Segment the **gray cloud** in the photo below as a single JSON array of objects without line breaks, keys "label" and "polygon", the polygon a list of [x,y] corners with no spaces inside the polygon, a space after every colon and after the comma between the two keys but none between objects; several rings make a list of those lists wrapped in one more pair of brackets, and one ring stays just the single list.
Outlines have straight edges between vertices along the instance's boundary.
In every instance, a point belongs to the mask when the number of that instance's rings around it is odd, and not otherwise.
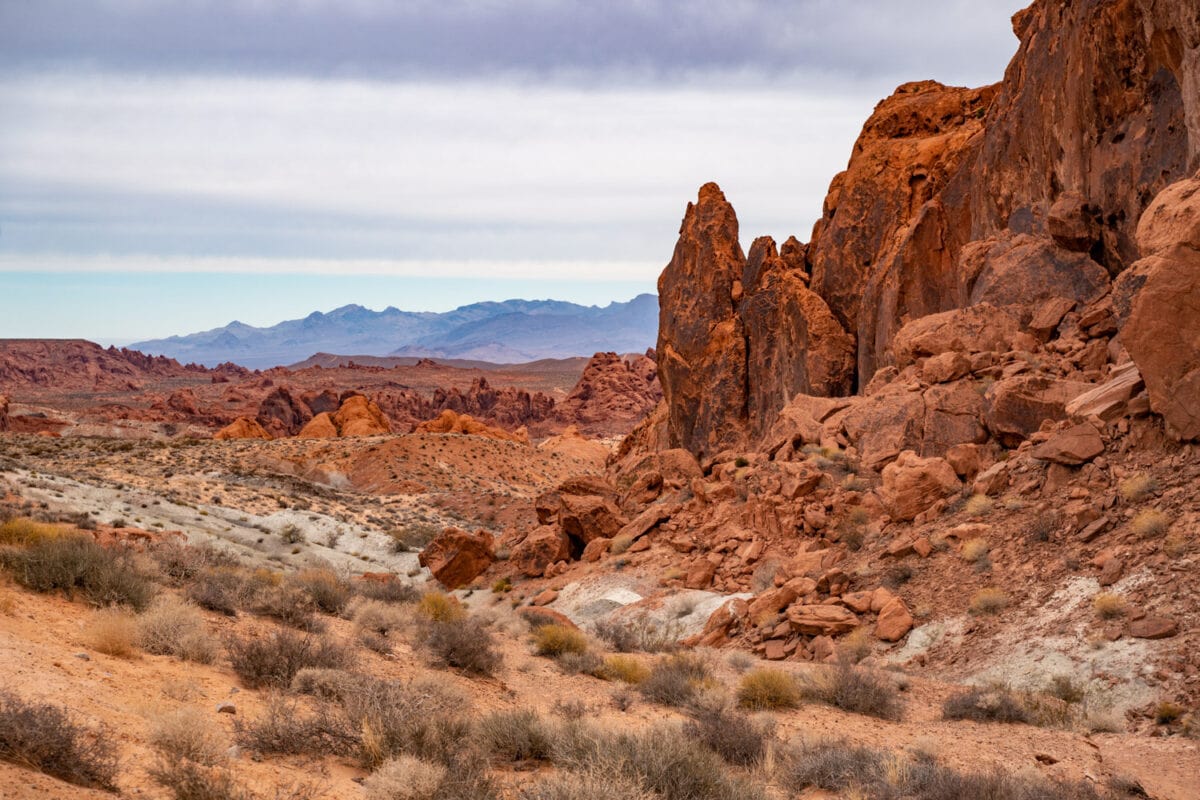
[{"label": "gray cloud", "polygon": [[37,68],[66,63],[107,69],[404,78],[518,77],[638,82],[720,75],[733,79],[796,76],[898,81],[930,77],[957,83],[992,81],[1016,46],[1007,18],[1024,3],[1019,0],[734,0],[727,2],[684,2],[680,0],[416,0],[408,3],[379,0],[99,0],[40,0],[0,3],[0,67]]}]

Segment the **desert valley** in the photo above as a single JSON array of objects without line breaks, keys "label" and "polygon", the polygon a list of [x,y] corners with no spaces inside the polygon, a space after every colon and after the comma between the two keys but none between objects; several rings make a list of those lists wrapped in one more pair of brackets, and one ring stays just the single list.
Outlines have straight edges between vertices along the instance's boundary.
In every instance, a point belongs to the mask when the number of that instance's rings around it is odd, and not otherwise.
[{"label": "desert valley", "polygon": [[[807,239],[742,238],[733,197],[707,182],[685,206],[675,248],[658,280],[657,339],[636,350],[631,320],[648,299],[575,314],[612,315],[628,334],[590,357],[566,353],[597,332],[576,319],[528,334],[510,308],[485,333],[369,352],[309,352],[303,361],[215,362],[232,327],[137,350],[69,339],[0,339],[0,798],[492,800],[974,799],[1200,799],[1200,1],[1038,0],[1011,20],[1021,45],[1000,82],[977,89],[907,82],[874,108]],[[237,346],[301,351],[290,326]],[[169,345],[205,355],[205,365],[161,355]]]}]

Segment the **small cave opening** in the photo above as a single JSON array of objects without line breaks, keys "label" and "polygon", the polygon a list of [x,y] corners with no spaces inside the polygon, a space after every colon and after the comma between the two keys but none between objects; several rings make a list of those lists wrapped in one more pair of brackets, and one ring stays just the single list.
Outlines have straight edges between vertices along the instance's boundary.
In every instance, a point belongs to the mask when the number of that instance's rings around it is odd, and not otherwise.
[{"label": "small cave opening", "polygon": [[577,561],[581,559],[586,545],[583,539],[576,535],[568,532],[567,534],[569,554],[570,560]]}]

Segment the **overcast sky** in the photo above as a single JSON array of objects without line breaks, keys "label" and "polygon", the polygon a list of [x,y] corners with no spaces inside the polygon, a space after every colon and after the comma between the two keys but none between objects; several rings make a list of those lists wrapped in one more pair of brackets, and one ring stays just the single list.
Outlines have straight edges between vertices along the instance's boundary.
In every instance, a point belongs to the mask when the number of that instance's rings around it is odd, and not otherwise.
[{"label": "overcast sky", "polygon": [[1017,44],[1009,20],[1020,0],[731,0],[724,2],[509,0],[0,0],[0,336],[80,336],[105,341],[126,341],[214,327],[236,319],[262,325],[353,302],[372,307],[442,310],[476,300],[537,296],[604,304],[650,290],[670,254],[685,205],[704,181],[718,180],[739,213],[744,244],[759,234],[807,239],[831,177],[846,165],[854,138],[876,102],[904,81],[930,78],[966,86],[998,81]]}]

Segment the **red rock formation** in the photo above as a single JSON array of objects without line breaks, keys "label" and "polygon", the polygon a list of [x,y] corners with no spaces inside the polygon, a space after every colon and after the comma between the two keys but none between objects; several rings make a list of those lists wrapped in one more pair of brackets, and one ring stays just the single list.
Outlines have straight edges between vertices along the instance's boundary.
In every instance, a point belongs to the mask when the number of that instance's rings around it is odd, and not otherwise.
[{"label": "red rock formation", "polygon": [[662,391],[657,379],[657,367],[653,350],[646,354],[627,361],[615,353],[596,353],[589,362],[575,387],[565,400],[556,406],[554,416],[564,424],[573,425],[592,433],[625,433],[656,406],[662,397]]},{"label": "red rock formation", "polygon": [[243,439],[254,439],[269,440],[273,438],[257,421],[243,417],[239,417],[234,422],[223,428],[213,435],[214,439],[220,440]]},{"label": "red rock formation", "polygon": [[431,433],[473,435],[506,441],[512,441],[528,443],[528,436],[520,433],[511,433],[503,429],[486,425],[474,419],[469,415],[460,415],[448,410],[443,412],[437,418],[418,425],[414,432],[419,433]]},{"label": "red rock formation", "polygon": [[9,400],[6,396],[0,395],[0,432],[4,432],[8,431],[10,427],[9,412]]},{"label": "red rock formation", "polygon": [[256,417],[259,424],[276,438],[296,435],[312,417],[313,413],[309,407],[282,385],[266,396],[260,404]]},{"label": "red rock formation", "polygon": [[469,583],[485,571],[495,559],[493,535],[483,530],[472,533],[456,528],[446,528],[431,541],[419,554],[419,564],[430,569],[436,579],[449,589],[459,588]]}]

